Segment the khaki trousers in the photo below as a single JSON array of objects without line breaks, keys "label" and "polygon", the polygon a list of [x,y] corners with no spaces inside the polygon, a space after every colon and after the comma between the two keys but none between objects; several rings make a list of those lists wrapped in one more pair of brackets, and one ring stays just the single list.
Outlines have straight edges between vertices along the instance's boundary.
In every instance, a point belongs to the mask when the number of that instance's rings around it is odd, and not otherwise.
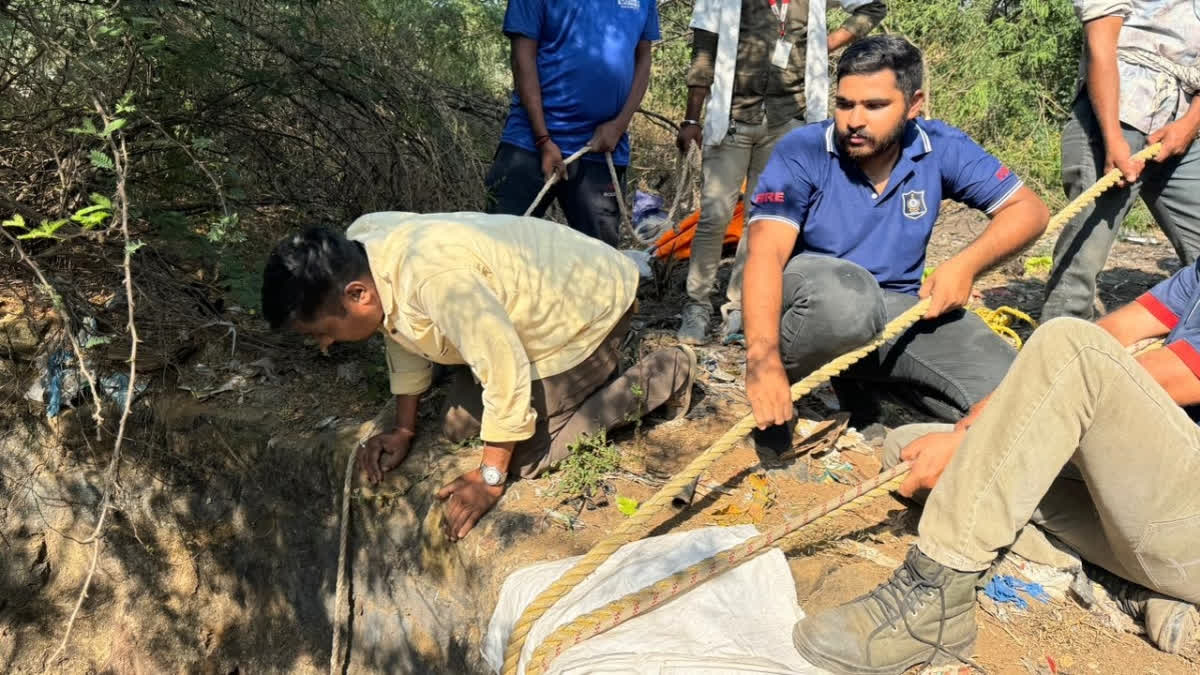
[{"label": "khaki trousers", "polygon": [[[691,246],[687,284],[688,295],[692,302],[709,307],[721,259],[724,237],[745,179],[747,199],[753,194],[757,182],[778,140],[795,128],[803,125],[801,120],[791,120],[769,128],[765,117],[759,126],[733,122],[731,131],[718,145],[705,147],[702,152],[701,211]],[[726,295],[729,302],[722,306],[722,313],[741,309],[742,275],[747,255],[746,242],[749,234],[745,231],[739,243]],[[748,219],[750,203],[745,204]]]},{"label": "khaki trousers", "polygon": [[[1030,521],[1071,547],[1084,559],[1160,593],[1192,602],[1200,602],[1200,429],[1119,343],[1102,329],[1082,320],[1062,318],[1050,321],[1036,331],[974,425],[929,496],[919,527],[919,548],[942,565],[963,571],[986,570],[1001,550],[1012,546]],[[922,433],[949,428],[941,425],[915,425],[897,430],[887,443],[891,463],[898,461],[899,448]]]}]

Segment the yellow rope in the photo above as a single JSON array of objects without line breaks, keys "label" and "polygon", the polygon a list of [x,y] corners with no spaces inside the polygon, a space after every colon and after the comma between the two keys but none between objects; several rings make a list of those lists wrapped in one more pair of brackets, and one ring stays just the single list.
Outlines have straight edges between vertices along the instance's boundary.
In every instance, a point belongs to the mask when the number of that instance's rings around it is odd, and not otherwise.
[{"label": "yellow rope", "polygon": [[1008,339],[1016,349],[1020,350],[1024,342],[1012,327],[1013,320],[1023,320],[1036,330],[1038,323],[1027,314],[1015,308],[1007,306],[1002,306],[993,310],[986,307],[980,307],[972,308],[972,312],[981,317],[991,330],[999,335]]},{"label": "yellow rope", "polygon": [[[1109,188],[1117,184],[1122,175],[1120,170],[1114,168],[1072,201],[1049,220],[1042,237],[1058,231]],[[1001,307],[994,310],[983,308],[973,309],[995,333],[1009,340],[1019,350],[1023,345],[1021,338],[1011,327],[1013,319],[1022,319],[1036,329],[1037,323],[1031,317],[1017,309],[1009,307]],[[1154,158],[1162,149],[1162,143],[1155,143],[1132,155],[1131,159],[1145,161]]]},{"label": "yellow rope", "polygon": [[538,646],[526,667],[526,675],[539,675],[565,650],[585,640],[600,634],[627,620],[647,612],[712,578],[759,555],[804,526],[825,520],[849,509],[852,503],[857,507],[867,500],[881,496],[899,486],[911,467],[906,463],[902,463],[796,518],[789,519],[762,534],[744,541],[654,583],[573,620],[557,629]]},{"label": "yellow rope", "polygon": [[[599,542],[578,562],[532,601],[519,618],[509,639],[502,671],[505,675],[515,675],[525,640],[534,623],[567,592],[585,578],[624,544],[640,538],[651,518],[670,504],[673,499],[755,427],[754,415],[748,414],[737,423],[648,500],[613,533]],[[878,338],[864,346],[834,359],[791,387],[791,398],[796,400],[845,370],[916,323],[928,309],[929,299],[924,299],[888,323]]]},{"label": "yellow rope", "polygon": [[[551,607],[623,545],[639,537],[644,525],[697,477],[755,427],[753,416],[748,414],[664,486],[612,534],[595,545],[580,561],[534,599],[519,618],[509,639],[502,671],[503,675],[516,675],[521,653],[532,625]],[[930,304],[926,298],[888,324],[876,340],[863,347],[836,358],[793,386],[791,392],[793,401],[805,395],[818,385],[837,375],[918,321]],[[1120,180],[1121,172],[1115,168],[1082,193],[1051,218],[1047,225],[1046,233],[1059,229],[1101,194]],[[1157,142],[1132,156],[1136,160],[1147,160],[1158,154],[1162,146]]]},{"label": "yellow rope", "polygon": [[[1106,174],[1090,187],[1074,199],[1050,219],[1042,236],[1052,233],[1064,226],[1087,206],[1093,202],[1104,192],[1115,185],[1121,180],[1122,174],[1119,169],[1114,168]],[[1132,155],[1131,160],[1142,161],[1153,159],[1162,149],[1162,143],[1155,143]]]}]

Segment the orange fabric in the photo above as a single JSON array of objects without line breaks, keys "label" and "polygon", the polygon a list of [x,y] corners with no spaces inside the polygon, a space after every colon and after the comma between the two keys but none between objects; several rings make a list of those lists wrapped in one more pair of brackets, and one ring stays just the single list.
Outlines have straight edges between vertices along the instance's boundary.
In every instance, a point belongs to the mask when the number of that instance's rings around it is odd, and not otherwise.
[{"label": "orange fabric", "polygon": [[[675,229],[666,231],[659,239],[655,248],[655,256],[663,259],[671,257],[681,260],[690,259],[690,248],[699,218],[699,211],[697,210],[681,221]],[[744,222],[744,209],[743,202],[739,199],[724,237],[724,245],[737,243],[743,234]]]}]

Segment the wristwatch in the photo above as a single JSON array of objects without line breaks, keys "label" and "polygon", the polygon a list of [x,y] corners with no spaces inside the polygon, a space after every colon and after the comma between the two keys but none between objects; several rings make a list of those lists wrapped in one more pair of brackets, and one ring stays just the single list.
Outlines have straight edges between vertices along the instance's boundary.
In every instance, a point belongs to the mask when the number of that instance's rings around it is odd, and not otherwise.
[{"label": "wristwatch", "polygon": [[496,467],[482,462],[480,466],[481,477],[486,484],[493,487],[503,485],[507,478],[507,472]]},{"label": "wristwatch", "polygon": [[699,126],[699,121],[691,119],[684,119],[680,124],[681,128],[685,126],[692,125]]}]

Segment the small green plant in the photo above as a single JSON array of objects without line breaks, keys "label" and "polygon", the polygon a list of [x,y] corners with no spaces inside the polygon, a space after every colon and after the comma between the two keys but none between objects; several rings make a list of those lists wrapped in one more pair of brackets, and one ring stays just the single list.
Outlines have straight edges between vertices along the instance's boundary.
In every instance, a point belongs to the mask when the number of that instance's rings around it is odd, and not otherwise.
[{"label": "small green plant", "polygon": [[617,469],[620,464],[620,451],[607,439],[605,431],[601,431],[595,435],[583,434],[578,441],[570,446],[570,455],[560,463],[556,471],[557,481],[550,493],[554,495],[587,496],[593,493],[603,482],[606,476]]},{"label": "small green plant", "polygon": [[632,498],[622,496],[618,496],[616,502],[616,506],[621,513],[628,517],[633,515],[638,509],[640,505],[638,501]]},{"label": "small green plant", "polygon": [[1049,271],[1052,265],[1052,258],[1049,256],[1038,256],[1027,259],[1024,265],[1025,275],[1031,275]]},{"label": "small green plant", "polygon": [[1122,223],[1122,228],[1138,234],[1144,234],[1155,228],[1157,224],[1153,216],[1143,201],[1138,200],[1130,211],[1125,219]]},{"label": "small green plant", "polygon": [[58,231],[69,222],[75,222],[84,230],[91,230],[101,225],[112,216],[112,205],[110,199],[98,193],[90,195],[91,205],[78,210],[68,219],[43,220],[38,227],[31,228],[20,214],[15,214],[10,218],[1,222],[0,226],[24,231],[16,237],[21,240],[40,239],[59,239]]}]

